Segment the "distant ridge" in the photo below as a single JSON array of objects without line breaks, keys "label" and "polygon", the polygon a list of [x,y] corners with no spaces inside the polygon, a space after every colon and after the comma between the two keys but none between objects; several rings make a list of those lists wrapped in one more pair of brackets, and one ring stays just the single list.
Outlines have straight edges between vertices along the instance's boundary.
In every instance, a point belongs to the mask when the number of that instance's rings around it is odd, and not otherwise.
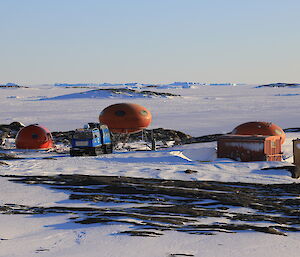
[{"label": "distant ridge", "polygon": [[64,95],[48,98],[42,98],[38,100],[62,100],[80,98],[142,98],[163,97],[179,97],[180,95],[170,93],[158,92],[151,91],[147,90],[140,91],[132,89],[122,88],[108,88],[104,89],[96,89],[78,93],[75,93]]},{"label": "distant ridge", "polygon": [[291,87],[295,88],[296,87],[300,87],[300,84],[296,83],[270,83],[272,84],[261,85],[256,87],[256,88],[269,87]]},{"label": "distant ridge", "polygon": [[0,84],[0,88],[26,88],[28,87],[18,85],[14,83],[7,83],[5,84]]},{"label": "distant ridge", "polygon": [[57,83],[53,85],[57,87],[76,88],[89,88],[110,87],[120,87],[130,89],[134,89],[155,88],[164,88],[162,89],[171,88],[194,88],[200,86],[232,86],[241,85],[243,84],[227,83],[211,83],[189,82],[176,82],[164,84],[147,84],[141,83],[134,82],[130,83],[99,83],[101,84],[93,83]]}]

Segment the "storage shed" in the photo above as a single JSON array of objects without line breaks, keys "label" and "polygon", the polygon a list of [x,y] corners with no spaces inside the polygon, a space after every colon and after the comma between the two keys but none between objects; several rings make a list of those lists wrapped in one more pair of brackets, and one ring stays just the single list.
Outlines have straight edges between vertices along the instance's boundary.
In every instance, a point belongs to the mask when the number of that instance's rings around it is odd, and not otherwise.
[{"label": "storage shed", "polygon": [[46,128],[37,124],[33,124],[25,127],[20,130],[17,135],[15,140],[16,146],[16,148],[21,149],[49,149],[54,147],[54,144],[52,136],[50,131]]},{"label": "storage shed", "polygon": [[232,135],[228,134],[220,137],[217,143],[217,154],[218,158],[229,158],[238,161],[246,162],[255,161],[282,161],[281,138],[278,136],[264,136],[236,135]]}]

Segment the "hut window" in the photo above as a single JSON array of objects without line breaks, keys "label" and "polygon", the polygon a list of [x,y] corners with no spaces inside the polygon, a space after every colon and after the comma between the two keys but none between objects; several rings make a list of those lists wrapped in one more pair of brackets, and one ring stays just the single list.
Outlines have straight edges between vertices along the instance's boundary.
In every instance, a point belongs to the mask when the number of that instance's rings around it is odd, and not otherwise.
[{"label": "hut window", "polygon": [[140,113],[141,115],[146,116],[148,114],[146,110],[141,110]]},{"label": "hut window", "polygon": [[38,134],[32,134],[32,139],[38,139]]},{"label": "hut window", "polygon": [[124,116],[125,116],[126,113],[124,112],[126,111],[120,110],[116,111],[115,114],[117,116],[121,116],[119,117]]}]

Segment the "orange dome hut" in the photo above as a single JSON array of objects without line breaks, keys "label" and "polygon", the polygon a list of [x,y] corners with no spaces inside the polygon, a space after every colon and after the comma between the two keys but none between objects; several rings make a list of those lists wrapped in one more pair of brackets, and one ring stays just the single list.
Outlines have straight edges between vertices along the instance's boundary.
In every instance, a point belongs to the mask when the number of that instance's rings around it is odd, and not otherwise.
[{"label": "orange dome hut", "polygon": [[23,128],[19,131],[17,135],[15,141],[17,150],[18,149],[49,149],[54,147],[54,144],[51,133],[48,129],[42,126],[35,124],[34,125],[30,125]]},{"label": "orange dome hut", "polygon": [[142,106],[137,104],[129,103],[117,103],[119,104],[114,104],[107,107],[100,113],[99,118],[100,123],[106,124],[113,133],[121,133],[125,134],[138,132],[148,127],[152,120],[152,116],[149,110]]},{"label": "orange dome hut", "polygon": [[281,143],[283,144],[285,140],[286,136],[282,128],[275,124],[270,122],[260,122],[256,121],[258,122],[250,122],[244,123],[236,127],[231,133],[231,134],[240,135],[256,135],[275,136],[279,136],[281,139]]}]

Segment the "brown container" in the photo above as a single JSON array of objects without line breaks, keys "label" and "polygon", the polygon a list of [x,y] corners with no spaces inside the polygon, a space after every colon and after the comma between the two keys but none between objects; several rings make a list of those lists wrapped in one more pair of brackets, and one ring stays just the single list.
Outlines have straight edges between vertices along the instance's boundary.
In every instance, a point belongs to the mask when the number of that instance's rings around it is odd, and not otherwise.
[{"label": "brown container", "polygon": [[293,141],[293,150],[294,164],[298,167],[300,167],[300,140],[299,138],[294,140]]},{"label": "brown container", "polygon": [[281,138],[278,136],[265,136],[259,135],[255,136],[247,135],[230,135],[221,136],[218,140],[217,145],[217,154],[218,158],[229,158],[238,161],[246,162],[253,161],[282,161]]}]

